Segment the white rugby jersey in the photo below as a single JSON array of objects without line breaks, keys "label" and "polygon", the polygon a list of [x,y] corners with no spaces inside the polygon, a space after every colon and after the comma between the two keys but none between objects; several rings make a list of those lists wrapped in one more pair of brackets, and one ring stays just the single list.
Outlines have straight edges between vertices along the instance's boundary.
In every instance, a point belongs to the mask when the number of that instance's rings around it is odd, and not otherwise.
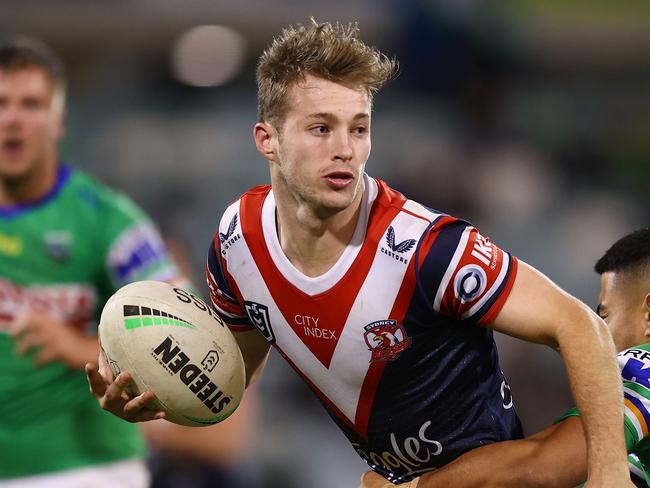
[{"label": "white rugby jersey", "polygon": [[208,254],[207,277],[214,308],[234,332],[257,328],[308,384],[349,439],[358,454],[375,470],[397,484],[447,463],[468,450],[487,443],[521,437],[521,429],[506,380],[501,372],[491,330],[479,326],[492,322],[508,296],[516,275],[516,258],[498,248],[466,222],[428,209],[388,187],[384,182],[364,175],[365,187],[360,215],[351,241],[335,265],[320,277],[307,277],[292,265],[281,249],[276,229],[274,196],[270,186],[255,187],[226,209]]}]

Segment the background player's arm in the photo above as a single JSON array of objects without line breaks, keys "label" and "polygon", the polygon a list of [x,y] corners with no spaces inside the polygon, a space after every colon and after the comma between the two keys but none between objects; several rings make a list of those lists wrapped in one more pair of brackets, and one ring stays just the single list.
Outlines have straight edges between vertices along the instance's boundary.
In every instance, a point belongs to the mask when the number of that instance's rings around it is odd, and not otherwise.
[{"label": "background player's arm", "polygon": [[23,355],[34,350],[34,362],[38,366],[53,362],[60,362],[73,369],[82,369],[86,363],[94,361],[99,353],[99,346],[96,336],[85,335],[71,324],[59,321],[46,312],[26,308],[15,318],[10,327],[10,333],[15,340],[17,353]]},{"label": "background player's arm", "polygon": [[233,334],[239,346],[243,356],[246,370],[246,387],[252,384],[260,375],[267,361],[270,349],[270,343],[261,335],[257,329],[243,331],[233,331]]},{"label": "background player's arm", "polygon": [[605,323],[584,304],[564,292],[538,271],[521,261],[514,285],[508,298],[491,327],[501,332],[530,341],[547,344],[559,349],[563,357],[575,399],[584,419],[588,450],[589,486],[632,486],[629,477],[623,430],[622,389],[613,342]]}]

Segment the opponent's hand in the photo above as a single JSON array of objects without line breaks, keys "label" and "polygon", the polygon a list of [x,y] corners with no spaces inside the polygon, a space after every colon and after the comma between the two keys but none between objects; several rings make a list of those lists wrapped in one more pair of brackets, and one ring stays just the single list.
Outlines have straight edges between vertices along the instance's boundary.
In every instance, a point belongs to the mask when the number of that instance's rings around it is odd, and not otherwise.
[{"label": "opponent's hand", "polygon": [[[377,473],[373,471],[369,471],[364,474],[361,479],[361,483],[359,488],[395,488],[395,485],[386,480],[386,479]],[[400,487],[409,488],[416,488],[418,482],[418,478],[417,478],[408,483],[399,485]]]},{"label": "opponent's hand", "polygon": [[86,364],[85,368],[90,390],[102,408],[129,422],[140,422],[165,418],[165,411],[148,408],[147,404],[155,398],[155,394],[151,391],[146,391],[136,397],[128,393],[127,388],[132,379],[128,372],[121,372],[115,379],[102,353],[100,351],[98,364],[90,363]]},{"label": "opponent's hand", "polygon": [[86,336],[69,324],[57,320],[47,313],[27,308],[16,316],[9,328],[9,332],[15,341],[17,354],[24,355],[33,350],[36,351],[34,358],[35,363],[38,367],[51,362],[61,362],[70,368],[79,369],[83,368],[84,364],[96,356],[99,349],[97,338]]}]

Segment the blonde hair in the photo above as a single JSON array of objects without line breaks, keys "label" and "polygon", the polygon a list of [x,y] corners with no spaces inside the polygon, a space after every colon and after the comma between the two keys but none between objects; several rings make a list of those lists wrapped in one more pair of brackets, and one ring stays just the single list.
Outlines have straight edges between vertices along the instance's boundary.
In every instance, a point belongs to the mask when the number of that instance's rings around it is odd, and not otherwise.
[{"label": "blonde hair", "polygon": [[359,29],[356,23],[344,24],[318,23],[311,17],[311,24],[290,26],[282,31],[260,57],[256,75],[258,91],[258,120],[281,125],[288,110],[288,93],[291,86],[300,81],[308,74],[332,81],[357,85],[366,89],[371,101],[374,94],[396,73],[397,61],[389,58],[375,48],[367,45],[358,39]]}]

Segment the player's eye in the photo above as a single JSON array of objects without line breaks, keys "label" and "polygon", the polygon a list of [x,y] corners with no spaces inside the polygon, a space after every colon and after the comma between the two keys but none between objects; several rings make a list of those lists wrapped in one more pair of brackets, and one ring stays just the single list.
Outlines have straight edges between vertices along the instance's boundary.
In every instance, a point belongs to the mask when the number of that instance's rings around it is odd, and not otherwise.
[{"label": "player's eye", "polygon": [[368,128],[365,126],[359,126],[354,128],[353,132],[358,135],[363,135],[367,133],[368,132]]},{"label": "player's eye", "polygon": [[329,132],[329,128],[327,126],[323,125],[318,125],[310,128],[310,132],[315,135],[323,135],[328,133]]},{"label": "player's eye", "polygon": [[41,108],[43,105],[41,101],[35,98],[29,98],[23,101],[23,106],[28,109],[33,110]]}]

